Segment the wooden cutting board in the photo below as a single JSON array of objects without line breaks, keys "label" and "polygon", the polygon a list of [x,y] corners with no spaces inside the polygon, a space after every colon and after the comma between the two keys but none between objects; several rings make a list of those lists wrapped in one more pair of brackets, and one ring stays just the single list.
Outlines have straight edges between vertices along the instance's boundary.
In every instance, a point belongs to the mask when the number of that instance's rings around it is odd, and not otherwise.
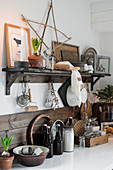
[{"label": "wooden cutting board", "polygon": [[81,119],[84,119],[84,113],[87,113],[88,118],[91,118],[92,114],[92,105],[89,100],[90,92],[89,91],[89,87],[88,83],[85,83],[86,88],[87,92],[87,101],[86,102],[82,104],[80,111],[81,115]]}]

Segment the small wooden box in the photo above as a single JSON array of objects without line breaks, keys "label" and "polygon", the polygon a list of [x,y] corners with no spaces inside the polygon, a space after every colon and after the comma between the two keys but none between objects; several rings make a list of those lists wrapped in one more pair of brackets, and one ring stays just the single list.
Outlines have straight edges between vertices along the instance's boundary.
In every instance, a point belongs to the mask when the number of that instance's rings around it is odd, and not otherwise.
[{"label": "small wooden box", "polygon": [[[92,147],[98,145],[103,144],[108,142],[108,135],[105,135],[101,136],[92,138],[88,137],[85,138],[85,146],[88,147]],[[75,137],[75,143],[78,144],[79,142],[79,138],[77,137]]]},{"label": "small wooden box", "polygon": [[98,145],[103,144],[108,142],[108,135],[105,135],[101,136],[92,138],[88,138],[88,136],[85,140],[86,147],[92,147]]}]

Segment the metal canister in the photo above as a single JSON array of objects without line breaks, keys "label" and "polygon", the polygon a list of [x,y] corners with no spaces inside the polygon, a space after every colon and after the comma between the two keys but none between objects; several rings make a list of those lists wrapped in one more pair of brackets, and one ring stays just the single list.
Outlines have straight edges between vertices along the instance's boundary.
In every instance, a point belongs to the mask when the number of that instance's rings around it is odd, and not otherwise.
[{"label": "metal canister", "polygon": [[64,142],[64,151],[66,152],[70,152],[74,151],[74,130],[73,126],[64,126],[64,132],[63,136]]}]

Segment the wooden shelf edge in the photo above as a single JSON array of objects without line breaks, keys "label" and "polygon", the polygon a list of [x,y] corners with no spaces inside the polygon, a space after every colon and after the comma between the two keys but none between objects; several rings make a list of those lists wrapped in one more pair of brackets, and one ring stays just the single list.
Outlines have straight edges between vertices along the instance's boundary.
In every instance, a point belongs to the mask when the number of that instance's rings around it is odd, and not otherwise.
[{"label": "wooden shelf edge", "polygon": [[[23,76],[27,76],[32,79],[30,82],[31,83],[46,83],[50,81],[52,81],[56,83],[63,83],[64,81],[65,80],[71,76],[71,71],[52,70],[43,68],[3,68],[2,71],[5,72],[6,72],[6,95],[9,95],[10,93],[10,88],[12,84],[16,82],[20,82],[19,80],[17,81],[18,77],[22,75]],[[82,79],[83,77],[83,82],[86,82],[91,83],[91,90],[93,90],[93,87],[96,83],[101,77],[110,76],[111,76],[111,74],[103,73],[81,73]],[[38,79],[34,77],[38,76]],[[35,82],[34,80],[35,78]],[[95,78],[97,79],[94,79]]]}]

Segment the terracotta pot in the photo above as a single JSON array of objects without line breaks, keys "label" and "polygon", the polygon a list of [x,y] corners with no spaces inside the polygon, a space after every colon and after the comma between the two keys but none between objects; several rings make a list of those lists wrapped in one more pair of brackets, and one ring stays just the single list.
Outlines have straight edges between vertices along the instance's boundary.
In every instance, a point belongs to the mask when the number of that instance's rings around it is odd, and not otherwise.
[{"label": "terracotta pot", "polygon": [[12,168],[12,164],[14,159],[14,155],[13,155],[9,157],[0,157],[0,168],[3,170],[10,170]]},{"label": "terracotta pot", "polygon": [[28,57],[29,63],[31,67],[42,67],[42,63],[43,57],[38,55],[35,53],[33,55]]}]

